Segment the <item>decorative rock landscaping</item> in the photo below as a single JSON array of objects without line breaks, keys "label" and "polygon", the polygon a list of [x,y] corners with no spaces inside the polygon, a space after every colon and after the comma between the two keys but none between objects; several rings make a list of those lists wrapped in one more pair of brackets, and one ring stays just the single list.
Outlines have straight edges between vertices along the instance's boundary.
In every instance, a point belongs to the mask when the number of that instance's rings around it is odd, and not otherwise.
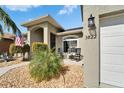
[{"label": "decorative rock landscaping", "polygon": [[50,80],[51,81],[43,81],[38,83],[34,81],[31,77],[29,73],[29,69],[27,64],[26,66],[24,66],[17,68],[14,69],[9,71],[9,72],[4,75],[0,77],[0,87],[7,88],[13,87],[16,88],[31,88],[29,87],[36,88],[79,88],[83,87],[83,76],[82,65],[65,65],[64,70],[61,72],[63,72],[60,76],[59,78],[55,78]]}]

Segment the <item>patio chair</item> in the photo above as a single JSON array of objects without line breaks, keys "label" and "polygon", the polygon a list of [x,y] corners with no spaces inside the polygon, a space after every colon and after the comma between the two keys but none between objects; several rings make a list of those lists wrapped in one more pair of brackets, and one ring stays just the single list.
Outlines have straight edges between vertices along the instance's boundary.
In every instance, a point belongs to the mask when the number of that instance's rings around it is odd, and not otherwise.
[{"label": "patio chair", "polygon": [[71,52],[71,48],[68,48],[68,54],[72,53]]},{"label": "patio chair", "polygon": [[75,49],[76,51],[74,57],[75,60],[80,61],[81,59],[81,48],[77,48]]},{"label": "patio chair", "polygon": [[64,56],[63,55],[62,48],[58,48],[58,53],[63,59]]},{"label": "patio chair", "polygon": [[75,53],[76,49],[74,48],[70,48],[69,51],[70,51],[69,54],[69,59],[73,60],[74,58]]}]

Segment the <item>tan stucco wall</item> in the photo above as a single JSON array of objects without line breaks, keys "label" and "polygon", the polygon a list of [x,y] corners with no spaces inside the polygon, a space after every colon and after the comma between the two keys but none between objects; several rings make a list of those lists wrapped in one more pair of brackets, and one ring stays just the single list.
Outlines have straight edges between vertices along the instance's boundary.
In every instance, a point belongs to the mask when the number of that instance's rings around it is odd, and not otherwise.
[{"label": "tan stucco wall", "polygon": [[78,41],[78,47],[81,48],[81,55],[83,55],[82,44],[83,44],[82,40],[83,36],[83,31],[82,34],[76,34],[79,36]]},{"label": "tan stucco wall", "polygon": [[[99,10],[97,6],[89,6],[85,5],[87,6],[83,6],[83,25],[84,23],[83,33],[84,35],[82,39],[82,53],[84,56],[83,63],[84,61],[84,69],[83,67],[84,73],[84,83],[86,87],[98,87],[99,85],[99,19],[98,12]],[[91,13],[95,18],[96,29],[97,35],[96,39],[87,39],[86,41],[86,36],[89,35],[88,28],[88,19],[90,16]]]},{"label": "tan stucco wall", "polygon": [[62,48],[62,36],[56,36],[56,49],[58,53],[58,48]]},{"label": "tan stucco wall", "polygon": [[39,29],[35,31],[31,31],[31,41],[34,42],[43,42],[44,38],[43,33],[44,33],[42,28]]},{"label": "tan stucco wall", "polygon": [[56,33],[58,30],[56,27],[49,23],[48,24],[49,32],[54,33],[52,34],[56,34]]},{"label": "tan stucco wall", "polygon": [[[114,6],[116,5],[111,6],[107,5],[107,6],[89,5],[88,7],[88,5],[84,5],[83,8],[83,25],[84,23],[83,28],[83,33],[84,35],[82,41],[82,50],[83,50],[82,52],[84,56],[84,68],[83,66],[84,74],[84,83],[86,87],[99,87],[100,78],[99,80],[100,74],[100,30],[99,30],[101,26],[112,25],[118,24],[120,23],[124,23],[124,22],[120,20],[120,15],[123,19],[123,17],[122,13],[124,13],[123,10],[124,12],[124,6]],[[89,39],[87,41],[85,37],[89,34],[88,29],[88,19],[90,16],[91,13],[95,18],[95,23],[96,27],[97,37],[96,39]],[[108,24],[108,20],[112,22],[110,22]],[[118,13],[119,15],[119,16],[117,15]]]},{"label": "tan stucco wall", "polygon": [[30,31],[28,31],[27,34],[27,42],[30,46]]},{"label": "tan stucco wall", "polygon": [[[56,35],[56,33],[59,30],[54,26],[52,24],[48,23],[48,34],[49,34],[48,38],[49,37],[49,47],[50,47],[50,33],[52,33]],[[56,37],[56,40],[57,40],[57,37]],[[57,46],[57,43],[56,43],[56,46]],[[57,50],[57,47],[56,50]],[[57,41],[56,41],[57,42]]]}]

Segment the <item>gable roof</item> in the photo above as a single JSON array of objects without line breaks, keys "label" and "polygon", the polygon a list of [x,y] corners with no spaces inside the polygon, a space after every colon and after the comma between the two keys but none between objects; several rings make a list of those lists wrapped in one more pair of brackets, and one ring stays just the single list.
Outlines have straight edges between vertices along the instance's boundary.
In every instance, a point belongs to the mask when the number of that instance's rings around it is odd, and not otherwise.
[{"label": "gable roof", "polygon": [[22,26],[27,27],[38,24],[44,22],[48,22],[52,24],[53,25],[58,28],[63,29],[63,27],[59,24],[55,21],[57,20],[55,20],[49,15],[44,15],[46,16],[42,16],[36,19],[23,23]]},{"label": "gable roof", "polygon": [[82,27],[77,27],[75,28],[66,29],[63,31],[71,31],[82,30],[84,28]]},{"label": "gable roof", "polygon": [[67,29],[61,32],[58,32],[57,35],[64,35],[77,34],[82,34],[83,27],[79,27],[75,28]]}]

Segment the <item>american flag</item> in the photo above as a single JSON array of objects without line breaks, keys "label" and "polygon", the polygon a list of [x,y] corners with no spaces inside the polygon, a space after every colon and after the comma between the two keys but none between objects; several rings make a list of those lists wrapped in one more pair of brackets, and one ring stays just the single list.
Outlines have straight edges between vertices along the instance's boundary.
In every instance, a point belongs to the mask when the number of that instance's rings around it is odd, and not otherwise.
[{"label": "american flag", "polygon": [[21,46],[22,47],[24,43],[23,37],[20,32],[17,32],[16,34],[15,45],[17,46]]}]

